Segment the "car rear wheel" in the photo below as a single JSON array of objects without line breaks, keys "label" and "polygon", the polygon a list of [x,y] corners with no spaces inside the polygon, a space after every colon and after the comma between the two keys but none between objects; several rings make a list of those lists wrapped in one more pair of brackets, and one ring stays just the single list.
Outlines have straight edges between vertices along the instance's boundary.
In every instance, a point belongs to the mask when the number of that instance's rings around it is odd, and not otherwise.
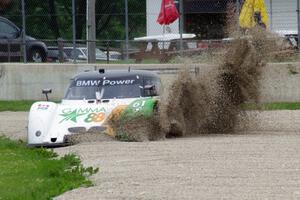
[{"label": "car rear wheel", "polygon": [[46,54],[42,49],[38,48],[34,48],[30,50],[28,58],[28,61],[33,62],[46,62]]}]

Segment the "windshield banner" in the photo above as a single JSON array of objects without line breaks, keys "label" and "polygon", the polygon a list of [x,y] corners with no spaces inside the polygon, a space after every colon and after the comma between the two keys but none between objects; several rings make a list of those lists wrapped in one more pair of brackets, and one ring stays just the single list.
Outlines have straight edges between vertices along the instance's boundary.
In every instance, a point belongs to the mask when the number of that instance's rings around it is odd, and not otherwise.
[{"label": "windshield banner", "polygon": [[123,85],[131,85],[136,84],[137,81],[134,79],[106,79],[102,80],[76,80],[75,86],[78,87],[82,87],[99,86],[106,86]]}]

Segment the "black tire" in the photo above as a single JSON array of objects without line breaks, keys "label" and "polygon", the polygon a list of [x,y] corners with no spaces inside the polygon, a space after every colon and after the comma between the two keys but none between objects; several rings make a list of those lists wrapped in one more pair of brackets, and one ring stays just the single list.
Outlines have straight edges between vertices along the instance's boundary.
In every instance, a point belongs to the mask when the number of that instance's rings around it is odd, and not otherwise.
[{"label": "black tire", "polygon": [[46,54],[44,50],[40,48],[34,48],[34,47],[29,51],[28,60],[30,62],[35,62],[39,63],[42,62],[46,62]]}]

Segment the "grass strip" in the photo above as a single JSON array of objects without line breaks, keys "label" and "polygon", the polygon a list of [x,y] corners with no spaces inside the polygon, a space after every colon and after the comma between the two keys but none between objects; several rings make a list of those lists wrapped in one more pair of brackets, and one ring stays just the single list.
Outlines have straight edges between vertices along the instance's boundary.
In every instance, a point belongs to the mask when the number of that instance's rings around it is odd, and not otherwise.
[{"label": "grass strip", "polygon": [[42,148],[27,148],[23,142],[16,142],[2,136],[0,136],[0,199],[11,200],[19,199],[26,200],[31,200],[50,199],[69,190],[83,186],[92,186],[92,182],[87,177],[97,172],[99,170],[91,167],[85,168],[81,163],[80,159],[75,154],[68,154],[58,159],[58,155],[51,150]]},{"label": "grass strip", "polygon": [[[276,102],[274,103],[262,103],[258,104],[252,103],[248,103],[241,105],[242,109],[249,110],[296,110],[300,109],[300,102]],[[3,111],[29,111],[32,104],[37,101],[31,100],[23,100],[19,101],[0,101],[0,112]],[[59,101],[54,101],[57,102]]]},{"label": "grass strip", "polygon": [[[5,111],[11,111],[15,112],[20,111],[29,111],[32,104],[40,100],[26,100],[8,101],[4,101],[0,100],[0,112]],[[61,102],[60,101],[54,100],[56,101],[51,101],[57,103]]]},{"label": "grass strip", "polygon": [[31,106],[35,101],[33,100],[23,100],[19,101],[0,101],[0,112],[3,111],[29,111]]},{"label": "grass strip", "polygon": [[258,104],[252,103],[243,104],[242,107],[242,109],[249,110],[296,110],[300,109],[300,102],[278,102],[276,103],[262,103]]}]

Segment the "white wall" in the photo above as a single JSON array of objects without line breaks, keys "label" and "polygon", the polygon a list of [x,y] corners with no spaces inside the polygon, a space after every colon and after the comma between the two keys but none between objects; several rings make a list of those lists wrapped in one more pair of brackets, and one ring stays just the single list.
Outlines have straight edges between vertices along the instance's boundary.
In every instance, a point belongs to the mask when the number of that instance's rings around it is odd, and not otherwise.
[{"label": "white wall", "polygon": [[287,30],[292,31],[297,31],[297,11],[296,13],[297,7],[297,0],[265,0],[266,5],[269,16],[269,28],[273,31]]},{"label": "white wall", "polygon": [[[162,26],[158,23],[156,21],[160,11],[161,5],[161,1],[163,0],[147,0],[146,9],[147,7],[147,36],[154,35],[162,35],[163,33],[163,26]],[[179,20],[177,19],[176,21],[169,25],[169,27],[171,31],[171,33],[179,33]]]},{"label": "white wall", "polygon": [[[53,92],[50,96],[52,100],[59,100],[62,98],[69,83],[69,79],[79,72],[81,72],[88,69],[91,70],[102,68],[109,69],[126,69],[130,66],[131,69],[145,69],[158,72],[158,73],[161,78],[166,92],[168,92],[168,88],[176,76],[175,68],[181,68],[187,65],[181,64],[132,64],[128,65],[116,64],[103,65],[59,64],[10,64],[4,63],[0,65],[0,100],[42,99],[45,99],[44,95],[40,94],[43,88],[52,88]],[[262,102],[300,102],[300,63],[270,63],[263,69],[261,82],[260,97]],[[199,73],[206,74],[213,68],[211,65],[205,64],[195,64],[190,66],[193,71],[197,66],[199,69]],[[296,74],[291,73],[291,69],[297,72]]]}]

